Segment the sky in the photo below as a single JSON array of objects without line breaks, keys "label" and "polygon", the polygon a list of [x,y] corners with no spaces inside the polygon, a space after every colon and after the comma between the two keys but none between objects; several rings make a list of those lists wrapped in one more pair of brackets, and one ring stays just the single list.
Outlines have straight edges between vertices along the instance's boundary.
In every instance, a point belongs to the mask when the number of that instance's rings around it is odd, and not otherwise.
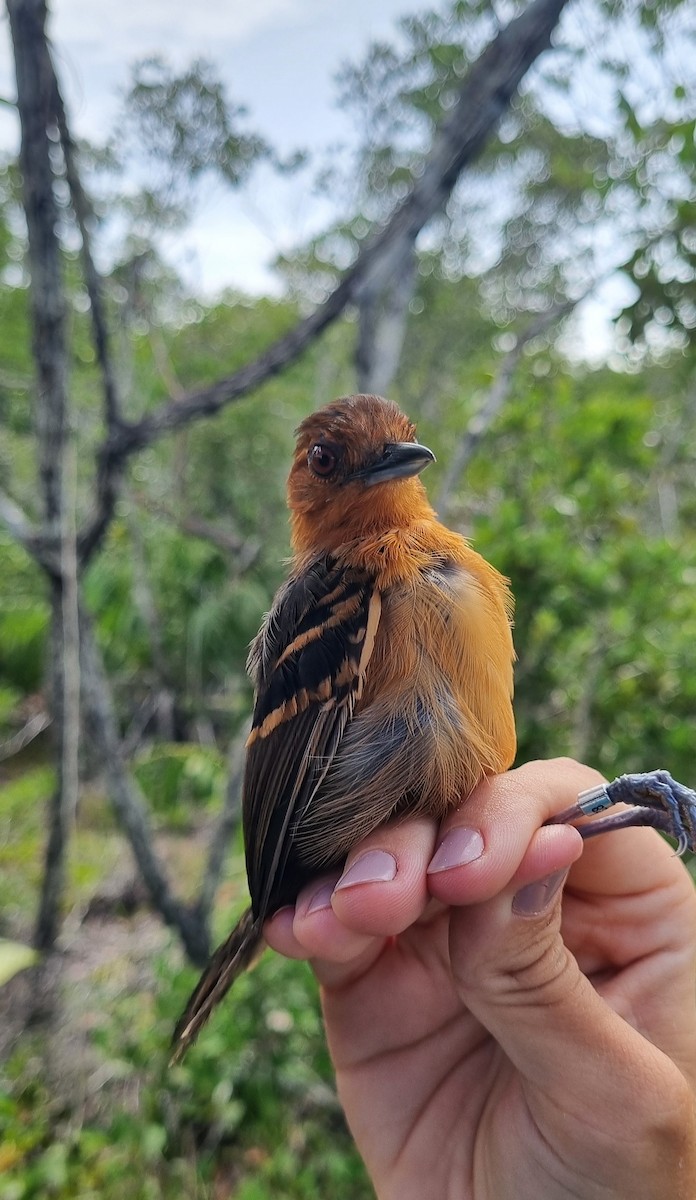
[{"label": "sky", "polygon": [[[238,0],[134,0],[53,0],[49,27],[73,133],[99,142],[110,129],[119,107],[119,93],[127,83],[130,63],[154,54],[164,56],[177,68],[201,57],[212,61],[232,100],[248,107],[250,125],[284,154],[303,146],[313,150],[351,138],[347,119],[335,106],[334,76],[342,61],[359,58],[373,39],[389,35],[399,17],[424,7],[418,0]],[[209,189],[189,229],[167,240],[164,251],[195,289],[211,294],[229,285],[254,293],[278,288],[269,266],[275,256],[320,228],[327,207],[301,193],[296,185],[280,183],[269,171],[258,171],[243,196],[215,187]],[[0,24],[0,96],[14,96],[14,79],[6,14]],[[15,115],[0,106],[0,149],[15,148],[18,135]]]}]

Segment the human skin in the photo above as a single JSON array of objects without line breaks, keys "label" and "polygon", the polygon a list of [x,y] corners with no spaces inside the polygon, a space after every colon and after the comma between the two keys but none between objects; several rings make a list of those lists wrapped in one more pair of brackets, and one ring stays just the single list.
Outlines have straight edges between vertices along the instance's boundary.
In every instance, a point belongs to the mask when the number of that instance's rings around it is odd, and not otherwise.
[{"label": "human skin", "polygon": [[685,1200],[696,1197],[696,896],[691,878],[668,844],[651,829],[629,829],[583,842],[575,828],[542,824],[601,779],[595,771],[569,760],[532,763],[487,781],[441,827],[422,819],[384,826],[352,851],[343,873],[318,879],[265,925],[268,944],[290,957],[309,958],[321,985],[326,1028],[342,1105],[380,1200]]}]

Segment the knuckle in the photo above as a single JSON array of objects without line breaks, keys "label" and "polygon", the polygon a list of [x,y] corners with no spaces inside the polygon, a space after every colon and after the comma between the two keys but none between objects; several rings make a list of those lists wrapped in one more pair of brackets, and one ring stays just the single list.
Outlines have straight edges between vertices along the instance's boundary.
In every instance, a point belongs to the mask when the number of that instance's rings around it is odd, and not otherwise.
[{"label": "knuckle", "polygon": [[535,928],[528,927],[528,936],[523,939],[517,937],[503,949],[496,946],[494,958],[490,956],[492,945],[483,946],[483,960],[476,954],[462,956],[462,960],[457,963],[457,982],[462,991],[477,992],[484,990],[496,1004],[523,1007],[553,1007],[566,1002],[574,989],[579,975],[573,960],[559,936],[550,936],[549,924],[558,920],[553,916],[543,923],[534,922]]},{"label": "knuckle", "polygon": [[560,938],[549,939],[547,927],[543,927],[536,931],[525,945],[519,947],[507,963],[499,978],[499,988],[501,999],[507,996],[518,1006],[527,1003],[536,1007],[553,1007],[567,1000],[573,977],[573,962]]}]

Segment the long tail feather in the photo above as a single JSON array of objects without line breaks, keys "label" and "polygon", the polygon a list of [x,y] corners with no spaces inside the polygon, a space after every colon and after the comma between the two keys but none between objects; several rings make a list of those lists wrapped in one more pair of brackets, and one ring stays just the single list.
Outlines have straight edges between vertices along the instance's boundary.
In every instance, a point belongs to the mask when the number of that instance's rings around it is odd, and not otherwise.
[{"label": "long tail feather", "polygon": [[250,908],[243,915],[229,936],[216,950],[191,996],[175,1028],[172,1039],[173,1050],[170,1065],[180,1061],[207,1021],[212,1011],[223,998],[238,976],[251,965],[264,948],[260,922],[255,921]]}]

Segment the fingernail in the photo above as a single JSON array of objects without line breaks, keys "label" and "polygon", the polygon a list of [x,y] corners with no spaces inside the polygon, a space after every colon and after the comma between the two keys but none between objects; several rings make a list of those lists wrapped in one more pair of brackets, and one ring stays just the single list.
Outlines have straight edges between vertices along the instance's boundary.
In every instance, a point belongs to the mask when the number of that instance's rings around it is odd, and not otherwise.
[{"label": "fingernail", "polygon": [[318,911],[331,908],[331,898],[333,894],[334,888],[333,884],[328,883],[321,886],[314,894],[311,898],[305,912],[306,916]]},{"label": "fingernail", "polygon": [[554,873],[543,879],[527,885],[518,891],[513,899],[512,910],[516,915],[525,916],[533,916],[541,914],[550,907],[554,899],[566,880],[569,868],[565,868]]},{"label": "fingernail", "polygon": [[345,871],[336,885],[335,890],[339,890],[364,883],[387,882],[395,878],[397,871],[396,859],[390,853],[380,850],[371,850],[364,853],[353,862]]},{"label": "fingernail", "polygon": [[467,864],[481,857],[484,849],[484,841],[480,832],[476,829],[464,827],[456,827],[449,831],[435,853],[428,867],[428,874],[444,871]]}]

